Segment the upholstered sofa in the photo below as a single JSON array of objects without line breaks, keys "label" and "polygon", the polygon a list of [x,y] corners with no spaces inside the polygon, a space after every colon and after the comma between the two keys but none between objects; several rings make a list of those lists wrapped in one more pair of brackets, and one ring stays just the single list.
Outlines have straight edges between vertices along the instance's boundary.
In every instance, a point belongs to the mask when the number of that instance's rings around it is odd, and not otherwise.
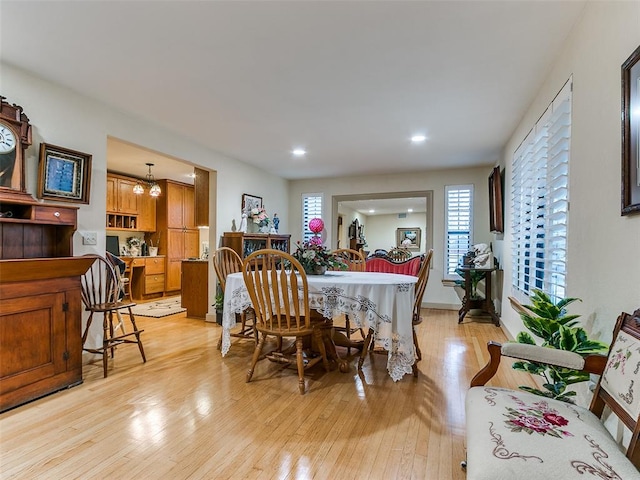
[{"label": "upholstered sofa", "polygon": [[[622,314],[617,320],[609,356],[593,355],[584,357],[572,352],[515,343],[503,344],[489,343],[490,361],[473,379],[466,398],[467,480],[489,479],[493,480],[536,479],[639,479],[640,451],[638,447],[640,407],[640,309],[632,315]],[[519,390],[513,390],[484,385],[496,374],[502,356],[555,365],[602,375],[596,386],[589,409]],[[630,431],[630,440],[626,448],[622,448],[605,427],[600,418],[607,410],[617,415]]]}]

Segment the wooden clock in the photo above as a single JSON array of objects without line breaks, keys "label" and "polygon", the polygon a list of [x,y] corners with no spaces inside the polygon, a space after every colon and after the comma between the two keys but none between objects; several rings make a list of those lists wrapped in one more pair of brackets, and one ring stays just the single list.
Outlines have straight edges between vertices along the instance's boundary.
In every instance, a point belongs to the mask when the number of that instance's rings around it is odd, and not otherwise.
[{"label": "wooden clock", "polygon": [[32,142],[32,129],[28,118],[24,113],[22,107],[6,102],[6,97],[0,96],[1,105],[0,110],[0,197],[31,197],[26,193],[25,182],[25,151]]}]

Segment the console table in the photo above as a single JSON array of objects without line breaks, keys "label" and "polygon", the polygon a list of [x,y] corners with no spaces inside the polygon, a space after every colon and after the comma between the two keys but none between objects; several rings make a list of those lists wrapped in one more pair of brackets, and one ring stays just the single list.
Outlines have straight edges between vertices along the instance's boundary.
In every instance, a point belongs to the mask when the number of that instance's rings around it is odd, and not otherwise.
[{"label": "console table", "polygon": [[[492,282],[492,273],[498,269],[496,267],[490,268],[478,268],[471,266],[462,266],[458,269],[464,273],[465,285],[464,289],[465,293],[459,313],[459,318],[458,323],[462,323],[465,316],[471,309],[479,309],[489,314],[496,326],[500,326],[500,320],[495,311],[495,307],[493,302],[491,290]],[[472,298],[472,281],[471,277],[473,273],[483,274],[485,282],[484,298]]]}]

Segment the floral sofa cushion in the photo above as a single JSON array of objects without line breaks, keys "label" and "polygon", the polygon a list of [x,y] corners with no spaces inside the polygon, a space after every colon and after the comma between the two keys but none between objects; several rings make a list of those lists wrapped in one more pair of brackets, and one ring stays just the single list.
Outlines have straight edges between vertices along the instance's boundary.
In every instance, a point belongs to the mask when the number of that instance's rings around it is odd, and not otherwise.
[{"label": "floral sofa cushion", "polygon": [[637,418],[640,414],[640,342],[624,331],[620,331],[610,353],[601,382],[601,388],[614,397],[623,409],[633,418]]},{"label": "floral sofa cushion", "polygon": [[469,389],[466,400],[467,434],[467,479],[511,480],[608,478],[625,480],[640,479],[640,474],[627,458],[596,416],[587,409],[574,405],[520,391],[482,386]]}]

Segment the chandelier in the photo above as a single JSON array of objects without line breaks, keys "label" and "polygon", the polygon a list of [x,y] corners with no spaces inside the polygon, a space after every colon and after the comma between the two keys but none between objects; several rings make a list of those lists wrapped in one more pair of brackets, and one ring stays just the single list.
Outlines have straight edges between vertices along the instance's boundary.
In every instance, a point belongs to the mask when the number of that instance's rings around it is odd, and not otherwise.
[{"label": "chandelier", "polygon": [[[146,183],[149,188],[149,194],[153,197],[157,197],[161,194],[161,190],[160,186],[156,183],[155,179],[151,172],[151,167],[155,165],[152,163],[145,163],[148,167],[148,173],[146,176]],[[144,188],[142,183],[139,180],[133,188],[133,193],[139,195],[144,193]]]}]

